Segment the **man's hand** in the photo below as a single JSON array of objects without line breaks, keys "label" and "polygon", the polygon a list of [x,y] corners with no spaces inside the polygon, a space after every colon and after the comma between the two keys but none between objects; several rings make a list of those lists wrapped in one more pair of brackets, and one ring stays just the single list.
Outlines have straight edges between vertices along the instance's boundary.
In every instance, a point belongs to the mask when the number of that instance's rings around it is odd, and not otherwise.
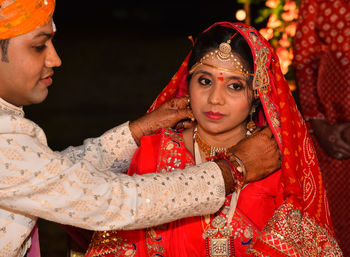
[{"label": "man's hand", "polygon": [[243,163],[245,167],[246,173],[244,176],[244,184],[256,181],[264,178],[281,167],[281,154],[275,139],[269,127],[267,127],[249,137],[242,140],[228,151],[232,153],[240,159]]},{"label": "man's hand", "polygon": [[160,128],[169,128],[176,127],[177,129],[182,128],[187,128],[191,127],[194,123],[190,120],[193,119],[193,114],[190,108],[188,108],[188,96],[184,96],[186,97],[175,98],[170,101],[165,103],[157,109],[134,121],[130,122],[129,126],[132,134],[137,144],[142,136],[150,135]]},{"label": "man's hand", "polygon": [[327,121],[323,120],[316,119],[311,121],[312,128],[314,132],[314,134],[323,150],[330,156],[339,160],[344,159],[350,159],[350,122],[345,123],[341,123],[333,125],[329,124]]}]

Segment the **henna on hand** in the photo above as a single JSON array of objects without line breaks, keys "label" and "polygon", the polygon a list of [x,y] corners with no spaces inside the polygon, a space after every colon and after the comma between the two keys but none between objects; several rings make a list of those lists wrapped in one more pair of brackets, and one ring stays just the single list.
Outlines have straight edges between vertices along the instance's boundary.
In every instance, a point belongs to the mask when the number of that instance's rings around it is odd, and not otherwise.
[{"label": "henna on hand", "polygon": [[179,121],[183,126],[183,128],[190,128],[193,124],[193,115],[192,111],[188,106],[188,96],[184,96],[186,97],[175,98],[165,103],[161,106],[155,110],[134,121],[130,122],[129,127],[132,135],[136,143],[138,143],[141,137],[155,133],[158,129],[163,128],[172,128],[176,126]]}]

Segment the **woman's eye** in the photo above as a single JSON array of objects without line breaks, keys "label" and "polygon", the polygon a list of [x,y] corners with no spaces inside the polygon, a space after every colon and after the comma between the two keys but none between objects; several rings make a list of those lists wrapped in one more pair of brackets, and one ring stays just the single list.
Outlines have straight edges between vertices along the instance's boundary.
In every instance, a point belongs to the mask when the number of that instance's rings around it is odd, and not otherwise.
[{"label": "woman's eye", "polygon": [[240,90],[241,90],[245,87],[240,83],[233,83],[229,85],[229,88],[237,91]]},{"label": "woman's eye", "polygon": [[39,46],[35,46],[34,49],[38,52],[42,52],[44,49],[45,51],[46,45],[41,45]]},{"label": "woman's eye", "polygon": [[204,85],[210,85],[211,84],[211,80],[206,78],[199,78],[198,80],[199,84]]}]

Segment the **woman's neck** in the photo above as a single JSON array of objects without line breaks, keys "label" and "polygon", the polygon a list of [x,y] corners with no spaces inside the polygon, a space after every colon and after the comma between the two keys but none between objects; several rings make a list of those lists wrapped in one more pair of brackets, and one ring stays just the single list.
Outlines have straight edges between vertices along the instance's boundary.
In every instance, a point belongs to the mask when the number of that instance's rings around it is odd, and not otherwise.
[{"label": "woman's neck", "polygon": [[197,125],[197,134],[198,132],[201,138],[201,139],[205,141],[208,145],[218,147],[223,147],[227,148],[231,147],[236,144],[245,137],[246,133],[246,129],[244,125],[241,125],[234,128],[228,131],[226,131],[219,133],[212,133],[208,131],[204,128],[199,125]]},{"label": "woman's neck", "polygon": [[[209,145],[211,146],[222,147],[228,148],[236,144],[245,137],[246,133],[246,129],[244,125],[236,128],[232,130],[226,132],[214,134],[208,132],[200,126],[198,124],[197,129],[197,131],[202,139],[203,140]],[[190,128],[183,131],[183,136],[185,145],[188,150],[194,155],[193,142],[194,129]]]}]

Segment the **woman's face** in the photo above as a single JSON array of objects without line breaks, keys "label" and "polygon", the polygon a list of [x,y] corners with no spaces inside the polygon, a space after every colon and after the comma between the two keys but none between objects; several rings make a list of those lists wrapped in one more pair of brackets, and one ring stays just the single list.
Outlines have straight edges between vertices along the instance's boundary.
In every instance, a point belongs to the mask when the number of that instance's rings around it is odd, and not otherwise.
[{"label": "woman's face", "polygon": [[[192,74],[189,89],[192,111],[198,123],[198,127],[210,134],[235,133],[245,131],[245,122],[250,112],[250,107],[252,99],[252,91],[248,87],[247,80],[247,76],[242,74],[223,70],[205,65],[199,65]],[[224,62],[214,58],[204,61],[209,65],[231,70],[238,70],[234,63],[230,62]]]}]

